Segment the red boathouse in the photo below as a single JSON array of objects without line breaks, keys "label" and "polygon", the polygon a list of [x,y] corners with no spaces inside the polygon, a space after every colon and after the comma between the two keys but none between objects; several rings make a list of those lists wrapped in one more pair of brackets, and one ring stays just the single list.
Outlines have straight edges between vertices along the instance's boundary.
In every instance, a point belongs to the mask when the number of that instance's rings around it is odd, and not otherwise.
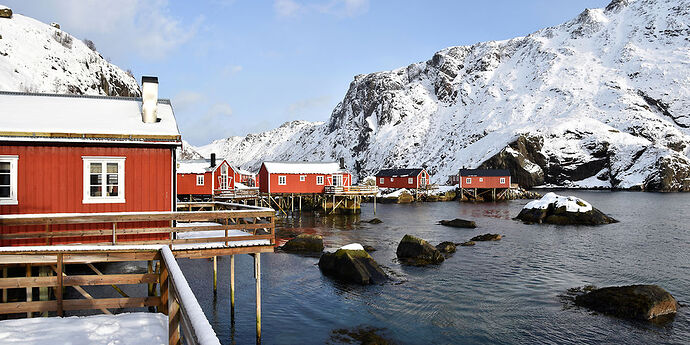
[{"label": "red boathouse", "polygon": [[[29,214],[175,211],[175,149],[182,144],[170,100],[158,100],[158,82],[156,77],[142,77],[143,98],[61,95],[12,92],[0,92],[0,102],[3,114],[0,119],[0,215]],[[90,236],[86,237],[64,237],[52,240],[50,244],[69,243],[90,243],[107,241],[109,236]],[[145,233],[119,236],[122,242],[149,239],[164,239],[168,234]],[[5,238],[0,241],[0,246],[47,244],[42,240]],[[0,227],[0,235],[20,232],[43,231],[43,227],[31,226]],[[126,227],[148,227],[169,226],[168,222],[128,223]],[[82,230],[83,225],[54,226],[51,231]]]},{"label": "red boathouse", "polygon": [[345,170],[342,163],[334,162],[264,162],[261,167],[258,174],[259,187],[260,193],[288,193],[301,194],[324,193],[326,186],[352,186],[352,177],[350,173]]},{"label": "red boathouse", "polygon": [[215,154],[212,154],[210,160],[203,159],[180,161],[177,168],[177,195],[210,196],[223,192],[235,189],[235,172],[228,162],[224,159],[217,164]]},{"label": "red boathouse", "polygon": [[425,168],[411,168],[407,169],[385,169],[381,170],[375,175],[377,188],[398,188],[417,189],[426,187],[429,183],[429,175]]},{"label": "red boathouse", "polygon": [[459,173],[460,187],[466,189],[497,189],[510,188],[511,184],[511,176],[509,170],[503,169],[460,169]]}]

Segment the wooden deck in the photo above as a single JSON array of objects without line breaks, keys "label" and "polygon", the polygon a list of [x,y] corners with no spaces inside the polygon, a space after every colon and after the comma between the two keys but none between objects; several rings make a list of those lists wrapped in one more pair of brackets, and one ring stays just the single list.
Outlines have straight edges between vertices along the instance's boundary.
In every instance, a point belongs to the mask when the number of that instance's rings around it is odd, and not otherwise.
[{"label": "wooden deck", "polygon": [[343,196],[375,196],[378,192],[379,188],[376,186],[372,186],[364,185],[362,186],[325,186],[325,190],[324,193],[328,195]]}]

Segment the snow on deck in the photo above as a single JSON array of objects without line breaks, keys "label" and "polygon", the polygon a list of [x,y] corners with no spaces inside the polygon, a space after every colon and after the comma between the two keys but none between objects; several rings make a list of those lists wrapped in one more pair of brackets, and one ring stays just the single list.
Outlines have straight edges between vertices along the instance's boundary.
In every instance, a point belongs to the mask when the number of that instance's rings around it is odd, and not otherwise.
[{"label": "snow on deck", "polygon": [[162,314],[156,313],[137,312],[112,315],[77,316],[69,317],[49,317],[29,318],[0,321],[0,343],[5,344],[40,345],[68,344],[73,345],[107,345],[111,344],[126,345],[143,345],[168,344],[168,317]]},{"label": "snow on deck", "polygon": [[[220,248],[229,248],[255,246],[262,246],[271,245],[270,240],[266,239],[253,240],[229,241],[227,246],[224,242],[193,243],[187,244],[174,244],[172,250],[178,250]],[[225,237],[225,230],[208,230],[206,231],[181,232],[177,233],[177,239]],[[210,222],[193,222],[191,223],[178,223],[176,227],[209,226],[221,226],[222,224]],[[241,230],[230,229],[232,230],[227,230],[228,233],[227,237],[242,236],[252,236],[252,234]]]},{"label": "snow on deck", "polygon": [[302,174],[329,174],[343,172],[340,168],[339,162],[263,162],[266,168],[269,173]]},{"label": "snow on deck", "polygon": [[120,97],[84,96],[58,95],[0,92],[0,102],[3,106],[3,116],[0,122],[0,132],[59,133],[123,135],[163,135],[176,136],[180,135],[171,105],[168,101],[159,101],[157,114],[160,121],[156,123],[144,123],[141,118],[141,99]]},{"label": "snow on deck", "polygon": [[541,199],[532,201],[527,204],[522,208],[527,209],[547,209],[550,204],[554,204],[555,208],[559,208],[565,206],[567,212],[586,212],[592,210],[592,206],[585,200],[572,196],[562,196],[552,192],[550,192],[543,196]]}]

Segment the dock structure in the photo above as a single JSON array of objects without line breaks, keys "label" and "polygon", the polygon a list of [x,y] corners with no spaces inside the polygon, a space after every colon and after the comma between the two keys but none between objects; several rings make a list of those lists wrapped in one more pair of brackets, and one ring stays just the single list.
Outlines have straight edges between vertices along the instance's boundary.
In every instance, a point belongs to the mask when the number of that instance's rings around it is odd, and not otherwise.
[{"label": "dock structure", "polygon": [[[227,203],[217,203],[210,205],[180,204],[192,211],[136,212],[72,214],[30,214],[0,215],[0,261],[3,276],[0,280],[4,300],[0,304],[0,314],[25,313],[29,318],[35,313],[56,312],[56,315],[64,315],[64,310],[99,309],[106,313],[108,308],[139,307],[168,308],[162,299],[170,292],[163,286],[164,264],[157,254],[149,252],[152,246],[170,253],[170,257],[200,259],[228,255],[231,259],[231,317],[234,321],[234,267],[234,254],[248,254],[253,256],[257,299],[256,315],[257,323],[257,343],[261,336],[261,319],[260,254],[273,252],[275,243],[274,209]],[[97,302],[81,285],[111,285],[120,293],[117,285],[133,283],[149,284],[149,297],[136,299],[111,299]],[[148,275],[138,276],[118,275],[106,278],[91,264],[112,261],[148,261]],[[68,264],[87,264],[95,273],[94,277],[63,278],[61,265]],[[61,286],[72,286],[87,300],[60,302],[62,291]],[[9,301],[8,288],[26,289],[21,302]],[[179,309],[172,305],[171,322],[180,322],[186,328],[184,320],[176,316]],[[43,291],[52,288],[56,301],[47,301],[48,294]],[[8,247],[14,241],[24,244],[35,242],[33,246]],[[33,301],[35,287],[40,290],[41,301]],[[139,224],[163,224],[168,226],[143,227]],[[13,267],[24,267],[21,278]],[[155,283],[160,287],[160,293],[155,297]],[[179,339],[172,337],[170,344],[179,344]],[[55,266],[51,271],[40,267]],[[160,279],[151,275],[158,272]],[[145,235],[150,235],[149,239],[143,239]]]},{"label": "dock structure", "polygon": [[485,201],[490,200],[492,201],[509,199],[513,188],[517,188],[517,186],[512,184],[510,171],[506,169],[459,169],[459,181],[461,201]]},{"label": "dock structure", "polygon": [[278,215],[287,217],[292,214],[306,210],[322,212],[327,215],[334,214],[357,214],[361,212],[361,205],[364,198],[370,198],[373,200],[374,214],[376,209],[376,200],[378,192],[378,186],[325,186],[322,193],[262,193],[260,196],[260,205],[276,209]]}]

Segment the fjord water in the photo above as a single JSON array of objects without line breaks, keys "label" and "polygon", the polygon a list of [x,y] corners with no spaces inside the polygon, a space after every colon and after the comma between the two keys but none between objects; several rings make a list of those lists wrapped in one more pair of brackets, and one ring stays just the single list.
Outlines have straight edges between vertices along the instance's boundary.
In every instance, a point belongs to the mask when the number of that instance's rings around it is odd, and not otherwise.
[{"label": "fjord water", "polygon": [[[322,275],[317,266],[318,258],[284,253],[262,254],[262,323],[264,344],[327,344],[333,329],[369,326],[385,329],[381,332],[392,341],[404,344],[687,344],[690,340],[690,242],[690,194],[592,191],[560,191],[559,193],[581,197],[621,223],[594,227],[577,226],[527,225],[511,220],[528,200],[478,204],[456,202],[378,205],[376,216],[385,222],[376,226],[358,221],[374,217],[371,204],[364,204],[362,216],[300,217],[288,220],[282,225],[300,232],[322,234],[327,248],[355,242],[374,246],[373,258],[387,269],[394,279],[382,285],[364,286],[345,285]],[[212,295],[212,263],[200,260],[180,260],[180,264],[213,327],[224,344],[253,344],[255,334],[253,262],[249,255],[236,255],[236,324],[231,326],[229,300],[229,258],[219,258],[218,294]],[[602,286],[632,284],[659,284],[684,304],[672,323],[660,326],[645,322],[627,321],[594,314],[580,308],[568,308],[559,297],[569,289],[587,284]],[[439,266],[419,267],[402,266],[394,259],[398,241],[407,233],[426,239],[434,245],[442,241],[463,242],[478,234],[497,233],[504,235],[502,241],[479,243],[473,247],[458,247],[458,251]],[[435,225],[439,219],[469,218],[477,222],[478,229],[459,229]]]}]

